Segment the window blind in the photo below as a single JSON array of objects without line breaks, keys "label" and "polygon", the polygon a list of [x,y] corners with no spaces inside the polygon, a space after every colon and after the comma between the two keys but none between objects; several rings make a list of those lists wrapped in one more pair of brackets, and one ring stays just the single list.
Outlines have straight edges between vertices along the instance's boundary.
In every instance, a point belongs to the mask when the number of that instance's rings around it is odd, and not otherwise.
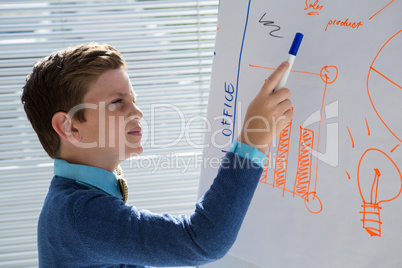
[{"label": "window blind", "polygon": [[33,63],[54,51],[79,44],[94,41],[110,44],[118,49],[126,59],[133,88],[138,95],[137,104],[144,113],[143,124],[144,153],[140,156],[125,161],[122,165],[129,188],[129,204],[159,213],[186,214],[193,212],[196,199],[201,157],[201,145],[203,141],[204,116],[206,112],[218,8],[218,0],[178,1],[128,0],[46,0],[0,1],[0,239],[0,267],[37,267],[36,227],[39,214],[53,174],[53,161],[46,155],[25,115],[20,99],[21,90],[27,74],[31,72]]}]

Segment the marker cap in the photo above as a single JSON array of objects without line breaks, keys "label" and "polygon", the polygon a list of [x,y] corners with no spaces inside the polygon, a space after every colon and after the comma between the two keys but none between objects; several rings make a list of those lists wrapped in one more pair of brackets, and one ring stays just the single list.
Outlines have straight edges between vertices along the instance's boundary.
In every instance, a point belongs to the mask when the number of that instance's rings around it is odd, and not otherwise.
[{"label": "marker cap", "polygon": [[295,37],[294,38],[293,42],[289,51],[289,54],[296,56],[302,40],[303,38],[303,34],[300,33],[296,33]]}]

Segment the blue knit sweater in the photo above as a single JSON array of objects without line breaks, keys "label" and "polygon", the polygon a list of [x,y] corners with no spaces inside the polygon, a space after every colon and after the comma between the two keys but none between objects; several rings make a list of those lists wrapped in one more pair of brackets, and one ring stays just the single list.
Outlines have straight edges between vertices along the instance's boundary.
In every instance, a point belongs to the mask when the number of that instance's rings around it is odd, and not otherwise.
[{"label": "blue knit sweater", "polygon": [[73,180],[55,176],[52,180],[38,223],[38,240],[39,266],[43,268],[48,267],[134,267],[157,266],[198,266],[219,259],[228,252],[235,240],[263,170],[260,165],[229,151],[224,158],[218,173],[211,187],[196,204],[195,211],[189,216],[174,216],[167,214],[155,214],[145,210],[139,211],[133,206],[128,206],[119,198],[96,189],[92,189]]}]

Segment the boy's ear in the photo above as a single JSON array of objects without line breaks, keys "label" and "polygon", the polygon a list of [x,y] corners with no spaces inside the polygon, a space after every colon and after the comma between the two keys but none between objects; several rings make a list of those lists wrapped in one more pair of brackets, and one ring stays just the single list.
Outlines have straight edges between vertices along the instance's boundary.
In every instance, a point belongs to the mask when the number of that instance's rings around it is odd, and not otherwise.
[{"label": "boy's ear", "polygon": [[73,120],[67,113],[63,112],[58,112],[53,115],[52,120],[52,125],[53,129],[57,132],[60,137],[71,142],[71,143],[75,143],[80,142],[81,138],[81,136],[78,129],[74,127],[74,122]]}]

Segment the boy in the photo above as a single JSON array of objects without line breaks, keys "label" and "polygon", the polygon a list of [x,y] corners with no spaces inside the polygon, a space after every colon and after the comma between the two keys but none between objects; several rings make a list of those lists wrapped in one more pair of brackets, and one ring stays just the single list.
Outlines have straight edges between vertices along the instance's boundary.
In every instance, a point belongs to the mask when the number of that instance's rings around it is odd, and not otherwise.
[{"label": "boy", "polygon": [[95,43],[90,43],[56,52],[36,63],[31,74],[27,77],[22,96],[25,111],[45,150],[54,160],[54,175],[38,221],[38,250],[40,267],[134,267],[157,266],[196,266],[219,259],[225,255],[234,242],[262,172],[268,144],[292,118],[290,91],[285,89],[274,92],[274,88],[289,65],[284,63],[270,76],[255,99],[249,105],[241,134],[224,158],[217,176],[210,189],[197,203],[194,213],[189,216],[156,215],[148,211],[139,211],[134,207],[125,204],[127,189],[117,167],[132,154],[142,154],[140,121],[143,113],[135,104],[135,95],[126,71],[126,65],[120,53],[111,46]]}]

